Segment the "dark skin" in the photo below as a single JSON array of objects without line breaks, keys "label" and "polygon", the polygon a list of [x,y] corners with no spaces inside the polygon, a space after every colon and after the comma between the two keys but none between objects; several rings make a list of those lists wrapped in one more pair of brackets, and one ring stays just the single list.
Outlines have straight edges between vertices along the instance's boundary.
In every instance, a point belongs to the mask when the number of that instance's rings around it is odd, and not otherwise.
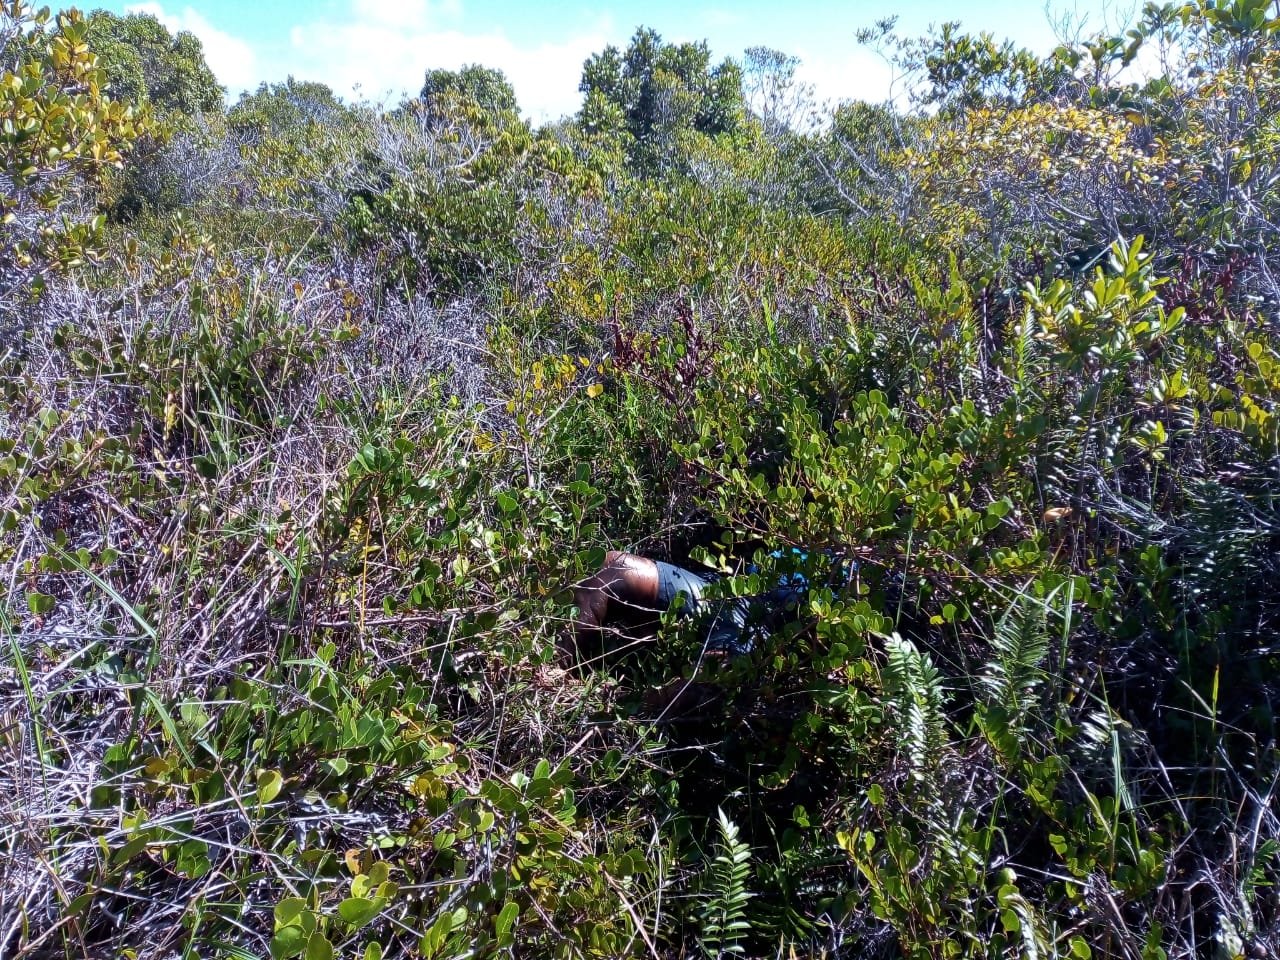
[{"label": "dark skin", "polygon": [[[612,622],[633,628],[654,623],[658,611],[659,574],[657,564],[648,558],[620,551],[609,551],[599,571],[574,586],[574,597],[579,613],[573,627],[573,647],[578,648],[585,635],[595,633]],[[667,717],[694,712],[705,707],[715,696],[702,685],[677,678],[646,697],[649,706]],[[721,659],[720,652],[708,652],[716,661]]]},{"label": "dark skin", "polygon": [[574,587],[575,602],[580,612],[575,625],[575,633],[599,629],[609,621],[611,613],[616,616],[637,610],[652,611],[656,609],[659,586],[658,565],[650,559],[620,551],[608,551],[601,569]]}]

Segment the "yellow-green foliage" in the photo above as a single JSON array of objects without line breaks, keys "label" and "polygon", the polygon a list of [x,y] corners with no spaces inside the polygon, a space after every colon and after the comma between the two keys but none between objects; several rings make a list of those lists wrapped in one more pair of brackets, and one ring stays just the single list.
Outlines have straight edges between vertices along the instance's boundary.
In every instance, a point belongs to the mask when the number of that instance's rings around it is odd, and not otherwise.
[{"label": "yellow-green foliage", "polygon": [[110,98],[103,88],[106,79],[86,41],[87,24],[75,9],[51,19],[47,8],[37,11],[21,0],[9,0],[0,11],[0,36],[4,36],[4,69],[0,77],[0,169],[4,174],[4,187],[0,197],[0,258],[33,275],[33,282],[42,283],[46,271],[72,269],[98,256],[103,219],[68,215],[67,203],[81,199],[109,168],[121,166],[133,142],[150,128],[145,109]]},{"label": "yellow-green foliage", "polygon": [[1110,110],[1040,102],[1015,109],[966,111],[958,121],[937,120],[935,132],[925,134],[923,146],[906,148],[901,159],[920,194],[920,210],[923,221],[945,244],[982,243],[993,233],[1003,242],[1019,242],[1018,221],[1034,226],[1061,220],[1072,222],[1101,216],[1083,197],[1082,183],[1087,180],[1114,182],[1141,190],[1165,174],[1165,154],[1160,144],[1147,148],[1134,142],[1134,119]]}]

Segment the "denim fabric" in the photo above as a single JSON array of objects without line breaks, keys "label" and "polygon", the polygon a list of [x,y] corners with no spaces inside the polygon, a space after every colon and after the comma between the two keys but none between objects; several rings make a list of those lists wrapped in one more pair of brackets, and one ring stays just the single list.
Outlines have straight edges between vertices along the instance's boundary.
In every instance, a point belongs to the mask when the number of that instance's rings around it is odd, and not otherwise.
[{"label": "denim fabric", "polygon": [[[704,596],[706,588],[721,577],[714,573],[698,574],[672,564],[656,561],[659,579],[657,600],[660,607],[667,608],[679,594],[685,597],[681,615],[702,621],[708,630],[704,649],[725,652],[735,655],[749,653],[752,648],[752,625],[772,624],[777,627],[783,620],[793,617],[808,593],[811,585],[807,576],[801,572],[782,575],[769,591],[758,596],[709,599]],[[836,560],[823,584],[836,589],[848,586],[857,569],[856,561]],[[770,557],[779,560],[789,553],[803,563],[809,555],[796,547],[786,551],[774,551]],[[748,573],[759,573],[759,568],[754,565],[748,567]]]},{"label": "denim fabric", "polygon": [[658,605],[664,608],[669,607],[677,595],[685,595],[681,615],[707,622],[706,649],[726,652],[736,655],[750,652],[751,644],[746,628],[752,605],[749,598],[705,599],[704,594],[705,588],[719,578],[713,574],[701,575],[658,560]]}]

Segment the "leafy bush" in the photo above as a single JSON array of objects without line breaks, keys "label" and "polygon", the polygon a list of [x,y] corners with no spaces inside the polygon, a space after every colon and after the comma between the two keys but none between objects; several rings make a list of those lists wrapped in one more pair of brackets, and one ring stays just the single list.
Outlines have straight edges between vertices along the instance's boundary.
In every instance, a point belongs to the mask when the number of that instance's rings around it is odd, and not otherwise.
[{"label": "leafy bush", "polygon": [[103,91],[103,74],[85,43],[89,26],[76,10],[50,18],[47,9],[36,12],[26,3],[10,3],[0,12],[0,116],[4,119],[0,140],[0,173],[4,192],[0,196],[0,276],[9,310],[21,302],[25,290],[38,295],[51,274],[72,269],[99,256],[104,220],[93,213],[91,189],[108,168],[121,165],[134,142],[148,130],[148,118],[131,105],[108,98]]}]

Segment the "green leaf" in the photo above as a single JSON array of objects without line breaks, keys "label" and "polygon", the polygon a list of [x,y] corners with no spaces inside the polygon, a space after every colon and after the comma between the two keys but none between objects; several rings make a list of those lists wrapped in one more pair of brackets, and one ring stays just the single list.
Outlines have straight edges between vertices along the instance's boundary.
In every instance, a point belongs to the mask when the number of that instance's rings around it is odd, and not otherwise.
[{"label": "green leaf", "polygon": [[64,911],[64,916],[79,916],[85,912],[97,896],[97,891],[91,891],[80,895],[72,900],[68,905]]},{"label": "green leaf", "polygon": [[306,960],[334,960],[334,948],[322,932],[316,930],[307,941],[305,956]]},{"label": "green leaf", "polygon": [[437,955],[443,947],[454,926],[454,914],[443,914],[436,921],[431,928],[419,941],[419,951],[429,960]]},{"label": "green leaf", "polygon": [[512,928],[519,915],[519,908],[517,904],[509,901],[495,919],[495,928],[497,944],[501,948],[509,945],[512,941]]},{"label": "green leaf", "polygon": [[46,614],[56,607],[56,601],[54,597],[37,592],[29,592],[27,595],[27,604],[32,614],[39,616]]},{"label": "green leaf", "polygon": [[176,862],[177,871],[190,879],[198,879],[206,875],[211,870],[211,865],[208,855],[208,845],[202,840],[191,840],[180,845]]},{"label": "green leaf", "polygon": [[262,770],[257,777],[258,802],[263,805],[271,803],[280,793],[283,785],[283,778],[279,770]]},{"label": "green leaf", "polygon": [[300,916],[307,908],[307,902],[301,898],[285,898],[277,904],[274,910],[275,925],[277,930],[292,925],[298,925]]},{"label": "green leaf", "polygon": [[308,937],[300,926],[285,926],[277,931],[269,943],[269,949],[273,960],[282,960],[300,955],[308,947]]},{"label": "green leaf", "polygon": [[129,861],[147,845],[149,838],[145,832],[130,840],[111,854],[111,862],[112,866],[121,866]]},{"label": "green leaf", "polygon": [[381,909],[381,905],[378,901],[366,898],[352,897],[340,902],[338,909],[338,915],[346,923],[357,929],[365,925],[375,918]]}]

